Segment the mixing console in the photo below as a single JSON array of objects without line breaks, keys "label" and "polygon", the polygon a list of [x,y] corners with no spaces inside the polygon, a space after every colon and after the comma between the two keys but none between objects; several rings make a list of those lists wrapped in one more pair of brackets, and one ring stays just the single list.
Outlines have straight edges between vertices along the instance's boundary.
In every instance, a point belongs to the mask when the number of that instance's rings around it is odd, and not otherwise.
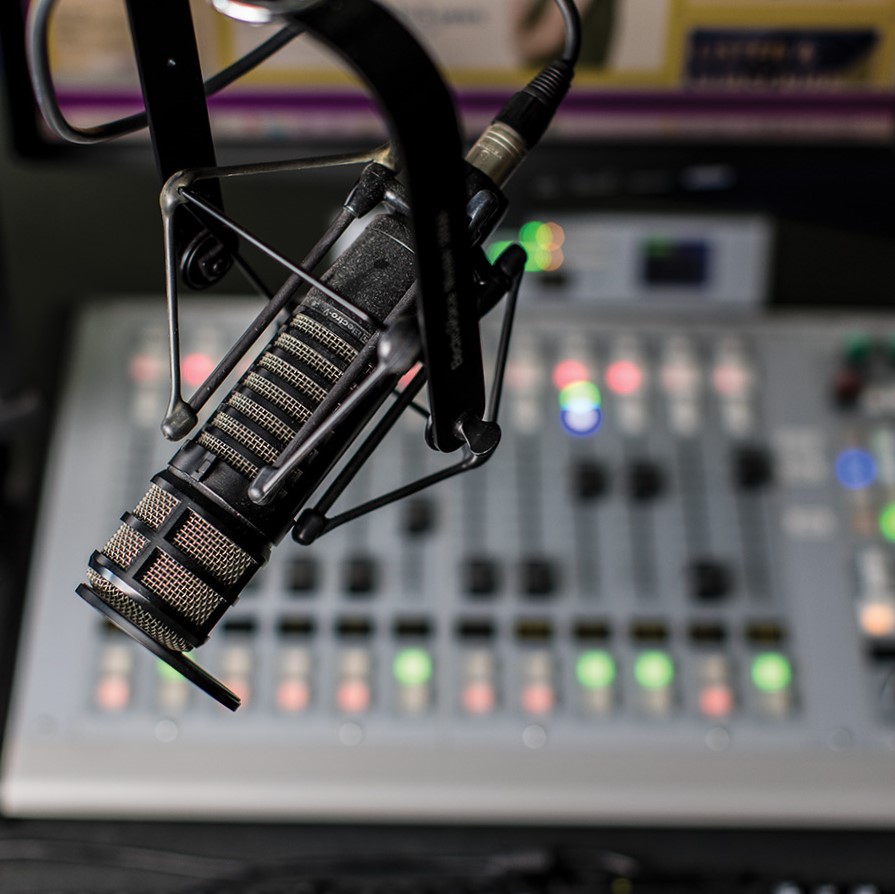
[{"label": "mixing console", "polygon": [[[895,320],[769,317],[724,300],[692,311],[596,307],[576,298],[574,272],[550,272],[549,257],[522,300],[502,411],[504,444],[486,467],[334,531],[309,548],[285,541],[201,651],[200,662],[241,696],[245,706],[232,716],[104,622],[72,595],[91,551],[105,542],[173,451],[157,433],[167,386],[162,313],[157,303],[126,302],[92,310],[82,319],[50,462],[1,790],[6,810],[26,814],[467,819],[535,821],[890,823],[895,819],[895,338]],[[372,496],[444,463],[424,446],[421,419],[411,414],[390,436],[348,494],[345,504]],[[199,382],[252,312],[243,302],[193,302],[184,311],[185,380]],[[648,247],[644,276],[686,289],[706,280],[706,247],[688,239]]]}]

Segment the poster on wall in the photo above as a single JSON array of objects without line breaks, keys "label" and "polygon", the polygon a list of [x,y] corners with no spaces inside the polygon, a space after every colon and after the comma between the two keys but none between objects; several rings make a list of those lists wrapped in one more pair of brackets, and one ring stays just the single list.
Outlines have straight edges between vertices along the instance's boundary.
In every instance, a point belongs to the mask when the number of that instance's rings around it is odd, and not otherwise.
[{"label": "poster on wall", "polygon": [[[574,88],[554,133],[572,139],[610,138],[657,139],[760,136],[877,140],[890,138],[892,96],[895,91],[895,0],[576,0],[583,20],[582,50]],[[563,23],[553,0],[387,0],[386,5],[408,24],[434,56],[457,95],[464,122],[472,134],[486,122],[505,97],[559,52],[563,39]],[[221,136],[238,140],[351,139],[375,135],[383,128],[375,107],[344,64],[304,36],[294,41],[212,103],[215,125]],[[58,6],[51,38],[53,66],[61,100],[81,124],[135,102],[137,82],[123,5],[105,0],[65,0]],[[192,7],[203,64],[209,74],[227,65],[271,35],[275,29],[233,22],[197,0]]]}]

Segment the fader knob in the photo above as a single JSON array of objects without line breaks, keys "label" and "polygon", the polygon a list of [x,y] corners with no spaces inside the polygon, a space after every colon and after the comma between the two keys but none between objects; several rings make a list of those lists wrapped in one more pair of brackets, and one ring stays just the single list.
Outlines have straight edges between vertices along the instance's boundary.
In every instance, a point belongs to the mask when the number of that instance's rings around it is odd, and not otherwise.
[{"label": "fader knob", "polygon": [[631,462],[628,472],[628,490],[630,498],[637,502],[644,502],[654,499],[660,495],[664,488],[664,476],[660,467],[653,462],[644,460]]},{"label": "fader knob", "polygon": [[772,479],[772,462],[770,454],[765,447],[750,445],[738,447],[734,452],[733,461],[734,482],[741,490],[756,490],[769,484]]},{"label": "fader knob", "polygon": [[572,467],[571,473],[572,479],[571,483],[574,497],[582,502],[595,500],[603,496],[606,492],[608,484],[608,477],[603,464],[590,460],[581,460]]},{"label": "fader knob", "polygon": [[857,402],[864,388],[865,382],[865,376],[861,370],[848,366],[843,366],[838,369],[833,377],[831,385],[831,397],[834,404],[838,407],[844,409],[853,407]]},{"label": "fader knob", "polygon": [[713,601],[721,599],[729,594],[732,588],[732,576],[730,570],[722,563],[712,560],[695,560],[688,566],[690,590],[693,597],[701,601]]}]

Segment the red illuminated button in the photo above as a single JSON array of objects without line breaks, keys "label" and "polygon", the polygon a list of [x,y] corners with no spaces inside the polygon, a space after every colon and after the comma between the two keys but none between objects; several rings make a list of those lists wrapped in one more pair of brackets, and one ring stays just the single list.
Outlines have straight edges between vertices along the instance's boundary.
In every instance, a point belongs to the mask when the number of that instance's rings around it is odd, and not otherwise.
[{"label": "red illuminated button", "polygon": [[635,362],[628,360],[619,360],[610,364],[605,371],[605,382],[609,390],[619,395],[630,395],[636,393],[642,386],[644,377],[642,368]]},{"label": "red illuminated button", "polygon": [[483,715],[491,712],[495,705],[495,695],[494,688],[490,683],[478,681],[470,683],[464,687],[462,694],[462,704],[465,711],[470,714]]},{"label": "red illuminated button", "polygon": [[728,716],[733,708],[733,695],[731,690],[728,686],[720,685],[710,685],[702,689],[699,698],[699,708],[702,714],[708,717],[718,718]]},{"label": "red illuminated button", "polygon": [[370,702],[370,692],[369,685],[361,680],[345,680],[339,686],[336,693],[336,700],[339,710],[348,713],[359,713],[368,709]]},{"label": "red illuminated button", "polygon": [[130,699],[130,686],[126,679],[117,675],[109,675],[103,677],[98,681],[95,693],[95,699],[97,706],[103,710],[112,712],[122,710],[127,706]]},{"label": "red illuminated button", "polygon": [[183,359],[181,373],[184,382],[188,385],[193,387],[197,387],[203,383],[208,376],[214,369],[216,364],[208,355],[201,353],[192,353],[187,355]]},{"label": "red illuminated button", "polygon": [[523,710],[528,714],[539,715],[549,714],[553,710],[555,699],[553,687],[545,683],[532,683],[525,686],[522,691],[521,702]]},{"label": "red illuminated button", "polygon": [[296,679],[285,679],[279,683],[276,693],[276,702],[279,710],[286,713],[300,713],[306,709],[310,700],[310,695],[308,685],[304,680]]},{"label": "red illuminated button", "polygon": [[567,359],[559,362],[554,366],[552,373],[552,381],[557,390],[561,390],[573,383],[585,381],[589,381],[591,378],[588,368],[583,362],[572,359]]},{"label": "red illuminated button", "polygon": [[748,368],[741,363],[731,362],[717,365],[713,372],[713,385],[718,394],[728,397],[736,397],[743,396],[750,391],[752,382],[752,375]]},{"label": "red illuminated button", "polygon": [[133,381],[142,384],[152,382],[160,378],[164,370],[164,363],[162,359],[156,355],[144,352],[133,355],[129,364],[129,372]]}]

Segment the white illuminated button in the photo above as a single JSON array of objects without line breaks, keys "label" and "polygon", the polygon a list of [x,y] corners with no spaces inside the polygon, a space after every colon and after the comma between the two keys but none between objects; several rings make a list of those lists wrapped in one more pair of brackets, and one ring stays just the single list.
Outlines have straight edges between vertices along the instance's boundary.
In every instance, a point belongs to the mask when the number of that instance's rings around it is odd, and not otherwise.
[{"label": "white illuminated button", "polygon": [[699,364],[691,345],[686,339],[674,338],[668,343],[659,374],[660,387],[669,396],[680,398],[694,397],[700,390],[702,383],[702,376]]},{"label": "white illuminated button", "polygon": [[157,674],[156,700],[159,708],[166,711],[178,711],[183,709],[189,700],[191,687],[187,680],[178,672],[166,663],[159,659],[156,664]]},{"label": "white illuminated button", "polygon": [[253,663],[253,656],[250,649],[241,646],[226,648],[222,653],[220,665],[222,670],[222,678],[225,685],[239,698],[243,705],[247,704],[251,695],[251,674]]},{"label": "white illuminated button", "polygon": [[128,645],[122,643],[105,647],[102,652],[100,664],[101,669],[105,674],[128,675],[131,671],[133,664],[133,657],[132,652]]}]

